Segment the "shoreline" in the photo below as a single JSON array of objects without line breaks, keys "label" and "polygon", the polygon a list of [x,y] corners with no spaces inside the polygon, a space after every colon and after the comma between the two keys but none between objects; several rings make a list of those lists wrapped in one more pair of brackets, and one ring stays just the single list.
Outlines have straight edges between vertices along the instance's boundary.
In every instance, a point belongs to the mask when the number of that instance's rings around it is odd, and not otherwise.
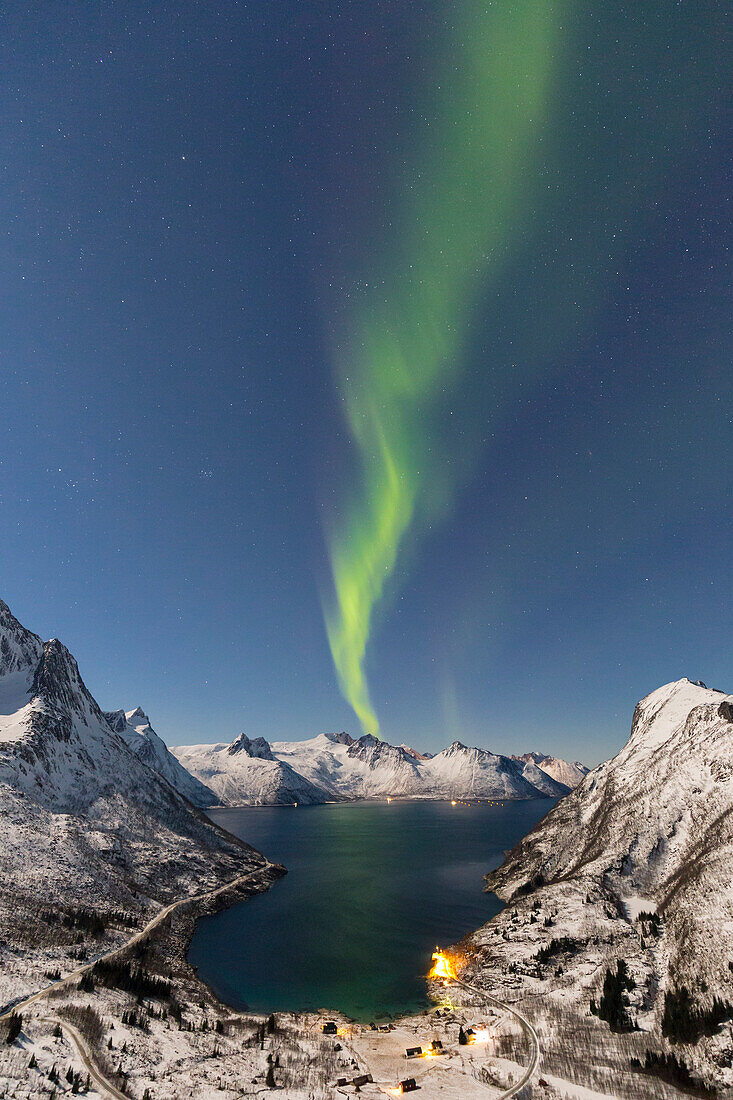
[{"label": "shoreline", "polygon": [[535,796],[524,798],[514,798],[507,796],[492,798],[462,795],[449,796],[427,795],[402,795],[388,796],[379,796],[308,803],[256,803],[216,804],[200,808],[208,817],[211,811],[253,809],[311,809],[326,806],[338,806],[373,805],[385,803],[444,803],[450,805],[488,805],[503,806],[507,803],[546,802],[554,802],[565,796]]}]

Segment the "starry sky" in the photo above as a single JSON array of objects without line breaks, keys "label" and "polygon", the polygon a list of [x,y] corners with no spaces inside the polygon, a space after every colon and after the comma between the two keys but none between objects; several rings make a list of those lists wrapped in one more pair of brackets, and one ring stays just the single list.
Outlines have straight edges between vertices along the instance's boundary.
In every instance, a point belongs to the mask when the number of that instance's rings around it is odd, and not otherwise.
[{"label": "starry sky", "polygon": [[723,2],[513,0],[288,0],[210,4],[10,3],[0,15],[0,187],[3,215],[0,236],[0,595],[26,626],[69,645],[95,698],[106,708],[143,706],[168,744],[229,740],[241,731],[271,739],[308,737],[327,729],[370,730],[433,752],[454,738],[506,753],[536,749],[595,764],[624,743],[636,699],[683,674],[731,691],[731,369],[724,43]]}]

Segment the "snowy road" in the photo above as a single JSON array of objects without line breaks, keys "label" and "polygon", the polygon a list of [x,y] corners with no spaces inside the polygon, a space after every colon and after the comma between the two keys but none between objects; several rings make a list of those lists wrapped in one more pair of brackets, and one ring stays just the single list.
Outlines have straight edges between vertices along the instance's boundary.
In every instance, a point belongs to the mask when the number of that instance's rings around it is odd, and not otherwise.
[{"label": "snowy road", "polygon": [[531,1051],[529,1063],[520,1081],[513,1085],[507,1090],[503,1092],[497,1100],[508,1100],[518,1094],[530,1080],[538,1065],[540,1056],[540,1047],[538,1035],[529,1020],[511,1006],[458,979],[454,979],[454,984],[460,986],[491,1005],[507,1012],[517,1019],[529,1041]]},{"label": "snowy road", "polygon": [[71,1024],[54,1018],[50,1022],[59,1024],[62,1030],[69,1040],[75,1046],[85,1068],[94,1082],[98,1085],[101,1090],[116,1100],[130,1100],[129,1096],[121,1091],[108,1079],[102,1073],[93,1061],[93,1056],[80,1032]]},{"label": "snowy road", "polygon": [[185,897],[164,907],[138,932],[118,947],[77,969],[9,1008],[0,1017],[0,1021],[7,1019],[12,1013],[21,1013],[31,1005],[48,995],[50,991],[61,988],[79,979],[99,962],[112,960],[145,938],[178,908],[188,904],[212,899],[231,889],[234,889],[256,874],[261,873],[275,866],[268,860],[251,871],[212,890]]},{"label": "snowy road", "polygon": [[[123,944],[47,986],[8,1009],[0,1017],[0,1022],[14,1013],[23,1013],[27,1008],[40,1000],[53,990],[60,989],[79,979],[99,962],[111,960],[141,941],[160,925],[175,910],[190,903],[210,900],[231,889],[235,889],[256,874],[260,874],[275,866],[267,860],[251,871],[212,890],[185,897],[164,907],[144,927]],[[87,1071],[101,1089],[116,1100],[129,1100],[129,1098],[104,1076],[94,1063],[92,1055],[79,1031],[66,1021],[53,1019],[58,1022],[64,1032],[76,1047]]]}]

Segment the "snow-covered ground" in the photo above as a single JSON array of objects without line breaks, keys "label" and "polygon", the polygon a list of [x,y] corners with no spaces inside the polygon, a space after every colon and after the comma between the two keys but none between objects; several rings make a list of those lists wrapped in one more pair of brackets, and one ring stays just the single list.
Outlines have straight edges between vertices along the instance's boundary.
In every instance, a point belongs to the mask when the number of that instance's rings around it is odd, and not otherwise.
[{"label": "snow-covered ground", "polygon": [[[645,1060],[646,1050],[683,1057],[696,1077],[721,1089],[733,1090],[733,1040],[729,1023],[720,1025],[694,1043],[671,1043],[660,1031],[666,995],[687,987],[698,1009],[710,1009],[715,998],[733,1003],[733,817],[733,698],[683,679],[653,692],[637,706],[629,742],[615,758],[592,771],[575,791],[559,802],[486,881],[509,905],[496,919],[466,939],[469,980],[507,1001],[516,1000],[545,1035],[546,1057],[578,1068],[576,1079],[602,1092],[612,1078],[616,1096],[677,1095],[672,1086],[628,1069],[631,1056]],[[615,972],[619,958],[626,962],[633,987],[626,992],[629,1019],[641,1030],[618,1036],[589,1011],[592,998],[599,1003],[607,971]],[[573,1051],[559,1054],[567,1029],[577,1036]],[[583,1062],[594,1069],[582,1078]]]}]

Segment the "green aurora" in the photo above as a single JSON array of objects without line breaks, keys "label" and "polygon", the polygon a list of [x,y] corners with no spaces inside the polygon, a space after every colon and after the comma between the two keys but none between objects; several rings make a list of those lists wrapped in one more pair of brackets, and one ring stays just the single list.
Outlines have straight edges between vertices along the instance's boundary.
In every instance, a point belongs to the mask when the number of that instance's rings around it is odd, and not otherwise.
[{"label": "green aurora", "polygon": [[403,553],[408,534],[417,535],[447,508],[465,463],[447,450],[443,427],[462,368],[463,353],[476,306],[500,272],[532,197],[533,166],[546,126],[558,54],[563,5],[537,0],[507,6],[466,1],[447,49],[428,138],[414,154],[409,185],[393,204],[391,241],[378,267],[380,278],[348,320],[348,335],[336,361],[338,386],[352,441],[358,451],[359,479],[348,503],[326,530],[334,593],[324,606],[328,638],[341,689],[366,733],[378,736],[379,723],[370,694],[364,663],[377,609]]}]

